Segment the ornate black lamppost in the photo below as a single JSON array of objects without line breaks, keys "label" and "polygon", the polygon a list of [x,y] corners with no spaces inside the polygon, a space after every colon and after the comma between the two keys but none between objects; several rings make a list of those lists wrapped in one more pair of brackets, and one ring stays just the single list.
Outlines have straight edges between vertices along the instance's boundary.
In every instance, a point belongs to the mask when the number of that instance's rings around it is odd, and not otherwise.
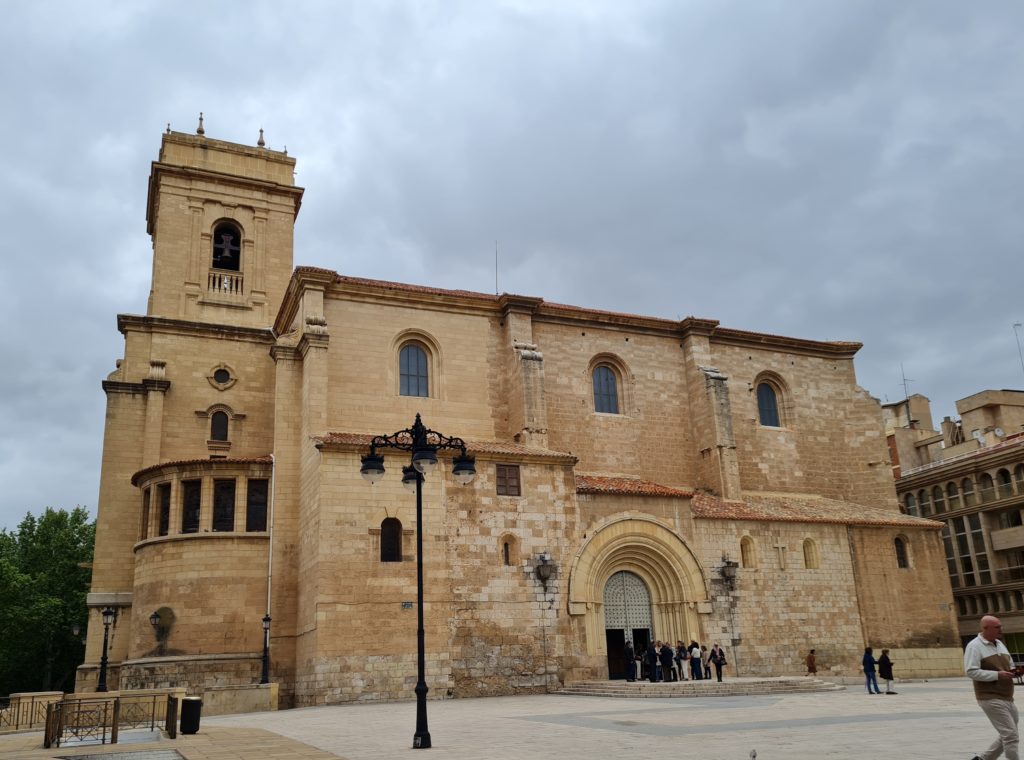
[{"label": "ornate black lamppost", "polygon": [[269,684],[269,631],[272,618],[269,613],[264,615],[262,619],[263,637],[262,669],[261,674],[260,684]]},{"label": "ornate black lamppost", "polygon": [[96,692],[108,692],[107,681],[108,651],[109,635],[109,629],[115,617],[115,610],[110,607],[106,607],[101,612],[104,629],[104,634],[102,652],[98,682]]},{"label": "ornate black lamppost", "polygon": [[471,482],[476,474],[474,457],[467,455],[465,442],[459,438],[451,438],[425,428],[418,413],[412,427],[393,434],[373,437],[369,454],[363,457],[360,472],[363,478],[372,484],[381,478],[384,472],[383,456],[377,453],[377,449],[390,448],[411,452],[411,467],[403,468],[402,484],[408,488],[416,487],[416,515],[417,609],[418,679],[415,689],[417,700],[417,717],[413,748],[428,748],[432,746],[427,724],[426,699],[428,688],[425,682],[425,650],[423,612],[422,487],[424,476],[434,472],[437,466],[437,450],[454,450],[460,452],[453,460],[453,475],[458,483],[465,485]]}]

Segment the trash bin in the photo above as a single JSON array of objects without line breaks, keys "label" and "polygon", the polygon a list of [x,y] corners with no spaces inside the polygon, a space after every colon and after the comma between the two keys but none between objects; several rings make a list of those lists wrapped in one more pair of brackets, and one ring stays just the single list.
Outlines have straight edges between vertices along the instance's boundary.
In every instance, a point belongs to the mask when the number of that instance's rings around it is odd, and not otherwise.
[{"label": "trash bin", "polygon": [[186,697],[181,700],[180,732],[183,734],[196,734],[199,730],[202,706],[202,699],[198,697]]}]

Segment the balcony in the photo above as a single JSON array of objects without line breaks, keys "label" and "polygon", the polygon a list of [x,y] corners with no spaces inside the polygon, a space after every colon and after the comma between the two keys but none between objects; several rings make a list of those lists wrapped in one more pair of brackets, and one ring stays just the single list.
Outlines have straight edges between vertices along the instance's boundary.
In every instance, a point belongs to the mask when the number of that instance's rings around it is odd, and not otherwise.
[{"label": "balcony", "polygon": [[209,296],[217,299],[240,300],[244,294],[244,279],[241,273],[212,270],[208,274],[208,285],[207,292]]}]

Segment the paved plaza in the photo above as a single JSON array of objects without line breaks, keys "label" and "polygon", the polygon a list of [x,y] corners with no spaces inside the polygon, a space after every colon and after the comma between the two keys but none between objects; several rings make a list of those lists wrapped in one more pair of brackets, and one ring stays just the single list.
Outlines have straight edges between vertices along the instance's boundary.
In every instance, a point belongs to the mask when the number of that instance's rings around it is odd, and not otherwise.
[{"label": "paved plaza", "polygon": [[850,759],[873,755],[911,760],[967,760],[990,743],[995,734],[973,699],[970,683],[965,679],[946,679],[898,685],[898,695],[868,695],[852,684],[846,691],[789,695],[678,699],[609,698],[550,695],[431,701],[428,707],[432,749],[410,750],[415,726],[415,702],[336,706],[202,719],[200,734],[137,744],[42,751],[40,734],[0,737],[0,758],[34,759],[129,752],[134,754],[116,760],[158,760],[157,751],[177,750],[187,760],[275,759],[282,758],[369,760],[398,757],[415,758],[420,751],[435,760],[505,760],[546,757],[558,760],[641,757],[645,760],[747,760],[756,748],[758,760],[797,760]]}]

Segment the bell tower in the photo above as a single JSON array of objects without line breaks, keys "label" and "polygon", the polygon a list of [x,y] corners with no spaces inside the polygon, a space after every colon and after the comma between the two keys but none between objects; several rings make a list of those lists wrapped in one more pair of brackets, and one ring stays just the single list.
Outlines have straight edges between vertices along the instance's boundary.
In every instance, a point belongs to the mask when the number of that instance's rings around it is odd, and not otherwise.
[{"label": "bell tower", "polygon": [[153,268],[147,315],[206,323],[254,327],[270,327],[292,271],[294,225],[304,190],[294,185],[295,158],[265,147],[262,128],[257,146],[253,147],[206,138],[201,115],[196,135],[168,131],[164,134],[158,160],[152,164],[147,203],[147,228],[153,244]]}]

